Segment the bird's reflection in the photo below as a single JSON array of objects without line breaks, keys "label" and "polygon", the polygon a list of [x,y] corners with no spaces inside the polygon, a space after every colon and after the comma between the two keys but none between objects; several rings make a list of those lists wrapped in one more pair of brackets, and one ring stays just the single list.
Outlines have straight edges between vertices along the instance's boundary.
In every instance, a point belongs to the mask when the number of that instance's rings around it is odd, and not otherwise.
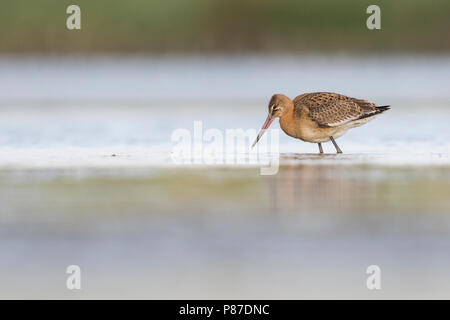
[{"label": "bird's reflection", "polygon": [[377,196],[376,189],[373,183],[367,182],[361,179],[355,179],[352,175],[351,168],[344,166],[311,165],[297,164],[299,165],[281,166],[277,175],[267,177],[268,188],[270,203],[270,210],[274,212],[299,213],[303,211],[336,212],[346,212],[361,209],[367,206],[374,205],[373,198]]}]

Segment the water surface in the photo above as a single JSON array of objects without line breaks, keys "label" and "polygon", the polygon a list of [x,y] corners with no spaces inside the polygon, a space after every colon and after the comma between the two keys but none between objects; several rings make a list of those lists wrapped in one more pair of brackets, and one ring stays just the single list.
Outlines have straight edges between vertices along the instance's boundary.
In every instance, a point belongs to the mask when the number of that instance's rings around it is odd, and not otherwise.
[{"label": "water surface", "polygon": [[[449,298],[450,280],[447,270],[450,266],[450,134],[447,126],[450,113],[450,94],[447,89],[450,61],[449,57],[301,57],[143,58],[1,58],[0,63],[0,152],[0,298],[9,298],[428,298]],[[292,139],[280,133],[280,167],[277,175],[261,176],[258,163],[178,165],[173,162],[171,134],[178,128],[193,130],[194,121],[202,121],[203,129],[259,129],[266,115],[268,99],[273,92],[283,92],[293,97],[303,91],[334,91],[369,99],[381,105],[391,104],[392,109],[366,125],[351,131],[337,141],[345,153],[337,156],[331,144],[324,144],[326,155],[317,155],[317,146]],[[67,291],[65,269],[70,263],[82,267],[82,291]],[[382,268],[382,291],[367,291],[365,269],[373,263]],[[244,151],[240,153],[244,160],[251,157]]]}]

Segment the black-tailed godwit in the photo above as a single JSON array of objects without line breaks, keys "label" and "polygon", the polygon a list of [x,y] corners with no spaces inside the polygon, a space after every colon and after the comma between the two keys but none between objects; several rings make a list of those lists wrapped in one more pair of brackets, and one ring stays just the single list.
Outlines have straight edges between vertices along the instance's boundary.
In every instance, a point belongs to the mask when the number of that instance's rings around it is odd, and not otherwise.
[{"label": "black-tailed godwit", "polygon": [[321,154],[323,152],[321,143],[331,141],[336,148],[337,154],[342,152],[335,140],[352,128],[360,126],[371,120],[377,115],[389,109],[389,106],[378,106],[365,100],[348,97],[337,93],[321,92],[307,93],[298,96],[293,100],[282,94],[277,94],[273,95],[269,103],[269,114],[253,145],[256,144],[275,118],[279,117],[282,130],[288,135],[306,142],[317,143]]}]

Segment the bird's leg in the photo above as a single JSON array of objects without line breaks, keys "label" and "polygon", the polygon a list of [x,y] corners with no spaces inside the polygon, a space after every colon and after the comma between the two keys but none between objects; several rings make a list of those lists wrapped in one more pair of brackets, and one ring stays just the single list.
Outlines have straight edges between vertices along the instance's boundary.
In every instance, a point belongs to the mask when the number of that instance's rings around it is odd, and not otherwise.
[{"label": "bird's leg", "polygon": [[342,151],[337,144],[332,136],[330,136],[330,140],[331,140],[336,149],[337,153],[342,153]]},{"label": "bird's leg", "polygon": [[320,142],[319,141],[318,145],[320,153],[322,154],[323,152],[322,146]]}]

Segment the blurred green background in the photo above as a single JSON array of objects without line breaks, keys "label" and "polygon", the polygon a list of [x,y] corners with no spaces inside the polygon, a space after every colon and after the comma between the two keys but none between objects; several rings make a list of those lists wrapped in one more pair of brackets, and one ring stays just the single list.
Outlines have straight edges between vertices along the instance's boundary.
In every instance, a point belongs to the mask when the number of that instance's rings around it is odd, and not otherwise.
[{"label": "blurred green background", "polygon": [[[0,10],[0,52],[6,53],[21,52],[55,52],[60,53],[73,52],[187,53],[282,52],[309,52],[327,50],[348,52],[353,51],[383,52],[387,51],[430,52],[448,51],[450,47],[450,0],[388,0],[384,1],[364,0],[306,0],[302,1],[246,0],[131,0],[127,1],[111,0],[41,0],[37,1],[21,0],[2,0]],[[66,7],[74,3],[81,7],[82,30],[69,31],[66,27]],[[367,30],[366,25],[366,7],[374,3],[381,7],[381,30]]]}]

